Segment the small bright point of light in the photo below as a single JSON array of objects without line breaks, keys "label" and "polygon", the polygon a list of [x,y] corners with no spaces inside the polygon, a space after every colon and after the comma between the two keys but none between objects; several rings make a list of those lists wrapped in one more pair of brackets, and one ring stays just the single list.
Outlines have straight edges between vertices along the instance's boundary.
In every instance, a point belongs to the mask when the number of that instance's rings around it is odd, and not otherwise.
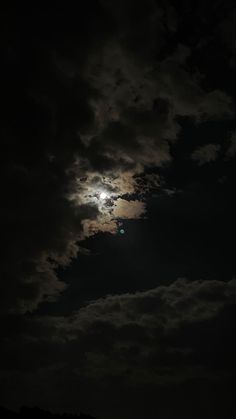
[{"label": "small bright point of light", "polygon": [[120,234],[125,234],[125,230],[124,229],[120,229]]},{"label": "small bright point of light", "polygon": [[100,195],[100,199],[101,199],[103,200],[107,198],[107,194],[104,192],[103,191]]}]

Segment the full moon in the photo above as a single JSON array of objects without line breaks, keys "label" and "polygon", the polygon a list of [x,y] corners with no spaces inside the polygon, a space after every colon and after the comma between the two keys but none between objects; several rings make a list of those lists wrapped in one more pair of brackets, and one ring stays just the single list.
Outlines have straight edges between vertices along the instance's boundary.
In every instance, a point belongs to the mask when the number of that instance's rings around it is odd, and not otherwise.
[{"label": "full moon", "polygon": [[105,192],[101,192],[103,193],[100,193],[100,199],[104,200],[105,199],[107,198],[107,194]]}]

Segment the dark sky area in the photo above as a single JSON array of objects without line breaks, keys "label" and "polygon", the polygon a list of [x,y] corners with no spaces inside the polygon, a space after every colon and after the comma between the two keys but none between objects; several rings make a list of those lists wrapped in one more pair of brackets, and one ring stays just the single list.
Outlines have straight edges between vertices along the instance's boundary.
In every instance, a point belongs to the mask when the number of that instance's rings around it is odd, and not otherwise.
[{"label": "dark sky area", "polygon": [[1,213],[2,260],[0,267],[0,406],[17,411],[21,406],[38,407],[52,412],[85,413],[100,419],[183,418],[233,418],[236,413],[235,398],[235,370],[236,270],[235,247],[236,97],[236,6],[234,1],[152,0],[86,0],[64,5],[18,4],[1,8]]}]

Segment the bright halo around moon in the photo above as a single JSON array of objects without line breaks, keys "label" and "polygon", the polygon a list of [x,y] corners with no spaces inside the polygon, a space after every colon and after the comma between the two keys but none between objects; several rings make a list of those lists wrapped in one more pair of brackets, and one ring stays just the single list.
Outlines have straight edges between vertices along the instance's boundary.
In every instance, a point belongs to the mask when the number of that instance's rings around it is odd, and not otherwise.
[{"label": "bright halo around moon", "polygon": [[105,200],[107,198],[107,194],[105,192],[101,192],[100,194],[100,198],[101,200]]}]

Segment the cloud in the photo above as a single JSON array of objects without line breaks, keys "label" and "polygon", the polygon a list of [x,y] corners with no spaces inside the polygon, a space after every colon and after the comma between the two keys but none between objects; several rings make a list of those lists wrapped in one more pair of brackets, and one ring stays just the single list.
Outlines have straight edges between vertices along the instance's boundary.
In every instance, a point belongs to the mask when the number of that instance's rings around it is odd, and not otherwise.
[{"label": "cloud", "polygon": [[207,144],[205,145],[200,147],[193,151],[192,156],[191,156],[193,160],[197,161],[197,162],[200,166],[205,164],[216,160],[219,152],[220,150],[220,145],[216,144]]},{"label": "cloud", "polygon": [[113,213],[116,218],[131,219],[136,219],[141,217],[145,212],[145,204],[142,202],[137,200],[135,201],[129,201],[122,199],[119,198],[115,203]]},{"label": "cloud", "polygon": [[206,320],[216,316],[221,309],[227,304],[234,302],[236,293],[236,287],[235,279],[229,282],[217,281],[195,281],[191,282],[184,279],[179,279],[168,286],[160,286],[152,290],[130,294],[126,294],[119,296],[109,296],[91,303],[79,312],[76,323],[82,325],[86,328],[90,322],[107,321],[118,327],[127,324],[133,324],[138,325],[150,330],[160,327],[167,331],[180,327],[182,323],[193,323],[196,321]]},{"label": "cloud", "polygon": [[[181,130],[190,120],[194,130],[219,121],[235,120],[235,109],[230,89],[223,92],[212,76],[213,66],[209,65],[210,84],[204,72],[203,60],[198,67],[198,56],[211,41],[211,35],[196,52],[195,47],[201,41],[202,7],[180,6],[179,12],[173,2],[88,0],[77,4],[78,9],[19,5],[4,13],[2,62],[3,80],[1,94],[3,104],[1,160],[1,236],[3,247],[1,254],[0,311],[1,338],[0,353],[0,403],[17,407],[23,403],[58,410],[76,411],[78,405],[92,408],[94,416],[111,417],[111,410],[117,417],[144,417],[151,416],[166,417],[166,411],[173,407],[171,418],[175,415],[179,395],[183,390],[181,412],[189,405],[189,416],[195,415],[190,395],[195,394],[196,405],[220,384],[222,389],[231,378],[235,363],[234,323],[235,313],[235,281],[190,281],[182,279],[149,290],[117,295],[109,295],[89,303],[67,316],[49,316],[43,303],[58,300],[67,287],[60,268],[69,266],[80,250],[81,240],[98,233],[116,234],[119,220],[146,217],[145,197],[152,191],[174,195],[177,189],[165,182],[165,174],[174,179],[180,160],[181,166],[175,180],[178,189],[183,178],[192,180],[192,168],[181,163],[187,147]],[[235,64],[235,12],[220,27],[219,35],[231,54],[231,69]],[[217,160],[221,147],[210,143],[203,146],[197,145],[191,157],[200,165]],[[192,206],[198,212],[198,205],[184,197],[177,205],[185,215]],[[162,201],[155,222],[162,223],[162,216],[171,205],[167,196]],[[233,131],[224,157],[231,159],[235,154],[235,135]],[[215,197],[210,206],[222,211],[221,202]],[[192,228],[183,236],[189,238],[195,227],[189,217],[186,223]],[[168,234],[174,219],[160,228]],[[218,212],[208,227],[210,235]],[[106,199],[99,198],[102,191],[106,193]],[[82,274],[78,265],[78,281]],[[225,253],[222,264],[229,259]]]},{"label": "cloud", "polygon": [[[57,298],[65,287],[56,274],[56,268],[70,263],[79,250],[79,241],[86,236],[102,231],[116,232],[116,217],[140,217],[144,210],[144,189],[139,187],[143,175],[146,191],[154,187],[153,178],[145,178],[146,172],[170,166],[173,158],[171,148],[177,141],[181,128],[178,117],[187,116],[198,122],[206,119],[231,118],[234,114],[231,98],[221,90],[205,91],[201,84],[201,74],[190,71],[187,64],[192,52],[188,46],[176,43],[163,55],[169,36],[177,31],[179,20],[175,8],[168,2],[160,6],[153,1],[137,4],[132,1],[116,3],[111,7],[108,1],[92,1],[80,6],[79,13],[59,8],[57,20],[51,8],[45,12],[43,6],[27,10],[19,8],[6,12],[6,18],[10,26],[4,26],[3,70],[5,79],[1,98],[4,104],[1,179],[1,193],[2,197],[1,222],[2,240],[4,244],[1,290],[1,311],[32,311],[43,301]],[[104,188],[110,195],[110,202],[101,203],[98,196],[99,188]],[[25,32],[33,34],[26,39]],[[135,194],[135,203],[131,194]]]},{"label": "cloud", "polygon": [[[13,380],[16,387],[16,393],[11,395],[11,402],[13,406],[18,400],[47,407],[50,398],[50,408],[59,395],[63,393],[60,403],[56,405],[57,410],[65,408],[65,404],[70,405],[69,410],[86,402],[87,386],[90,390],[88,395],[94,404],[94,410],[99,409],[99,401],[95,398],[99,387],[103,391],[102,405],[107,395],[113,402],[117,396],[115,388],[122,381],[122,389],[131,393],[147,387],[152,391],[157,388],[168,389],[175,385],[180,386],[199,380],[213,380],[230,378],[235,360],[233,338],[233,322],[236,299],[236,281],[232,280],[227,282],[221,281],[196,280],[192,282],[185,279],[179,279],[169,285],[160,286],[147,291],[110,296],[92,302],[67,317],[40,316],[10,316],[7,323],[1,318],[2,341],[0,363],[2,377],[5,377],[4,386]],[[74,400],[70,390],[75,384],[80,390]],[[34,376],[37,372],[37,389],[31,385]],[[223,377],[220,369],[224,367]],[[63,378],[64,386],[59,377]],[[216,364],[217,370],[212,368]]]}]

